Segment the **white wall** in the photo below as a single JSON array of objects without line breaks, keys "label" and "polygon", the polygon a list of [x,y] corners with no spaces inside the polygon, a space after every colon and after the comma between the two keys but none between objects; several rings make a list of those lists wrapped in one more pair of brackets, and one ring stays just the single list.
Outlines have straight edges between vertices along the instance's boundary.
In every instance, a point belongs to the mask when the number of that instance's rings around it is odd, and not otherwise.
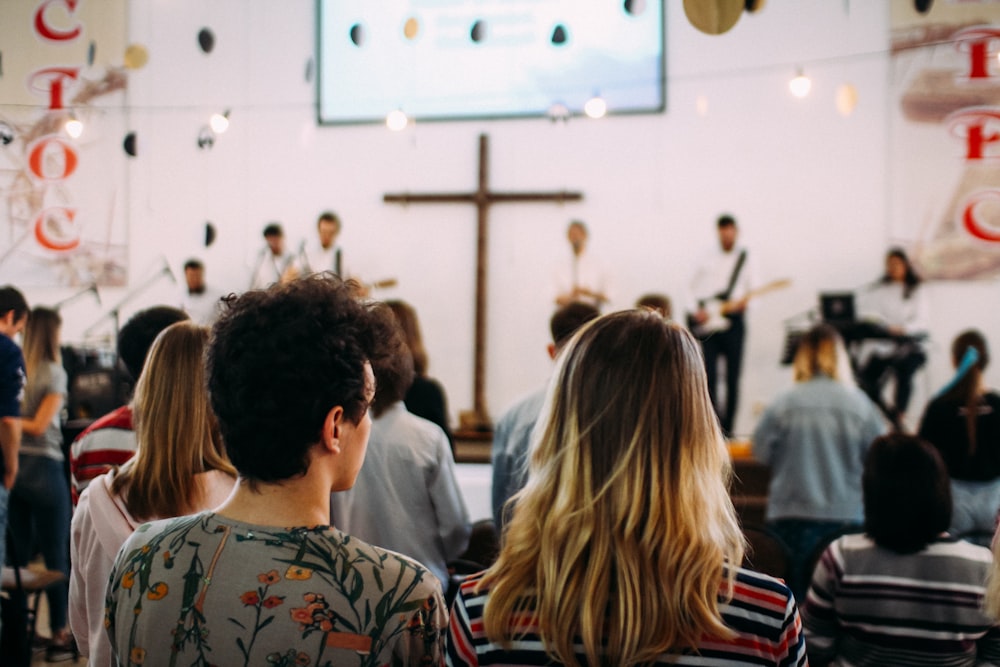
[{"label": "white wall", "polygon": [[[150,64],[130,75],[128,123],[139,135],[139,156],[130,163],[131,287],[155,274],[164,255],[176,270],[192,254],[206,259],[209,281],[233,290],[245,287],[244,260],[258,245],[264,223],[280,219],[292,240],[311,231],[317,212],[330,207],[344,219],[343,244],[368,279],[398,278],[399,286],[382,294],[408,300],[419,310],[433,374],[446,385],[453,413],[472,407],[475,217],[472,206],[395,206],[382,203],[384,192],[472,190],[476,183],[476,135],[491,136],[491,185],[502,190],[580,189],[582,204],[497,205],[491,213],[488,402],[493,415],[548,376],[547,322],[551,309],[550,266],[564,251],[564,225],[572,217],[588,221],[594,250],[616,268],[617,306],[626,306],[646,291],[664,291],[679,300],[698,256],[714,242],[714,220],[722,211],[735,214],[764,279],[790,277],[794,286],[753,304],[738,433],[751,431],[757,411],[790,381],[787,369],[777,366],[784,335],[782,321],[814,306],[819,290],[850,288],[877,278],[890,232],[887,160],[888,3],[772,0],[723,36],[709,37],[690,27],[679,1],[667,1],[667,113],[555,124],[542,119],[425,123],[394,135],[381,126],[316,127],[313,84],[304,79],[314,42],[312,0],[175,0],[131,3],[129,41],[147,45]],[[943,352],[955,330],[970,324],[986,329],[997,347],[996,283],[931,286],[936,348],[916,402],[950,375]],[[231,108],[231,127],[210,152],[197,149],[194,139],[211,112]],[[124,308],[123,315],[173,297],[174,287],[161,280]],[[848,118],[834,110],[834,90],[847,81],[857,88],[860,103]],[[813,79],[813,93],[803,101],[790,97],[786,84],[800,63]],[[66,312],[69,337],[95,319],[87,305],[75,305]],[[203,25],[215,30],[217,47],[209,56],[198,50],[196,34]],[[212,249],[199,246],[205,220],[213,220],[220,234]],[[40,290],[29,298],[51,301],[64,295]],[[707,115],[697,111],[699,97],[707,99]],[[106,303],[125,296],[108,290]]]}]

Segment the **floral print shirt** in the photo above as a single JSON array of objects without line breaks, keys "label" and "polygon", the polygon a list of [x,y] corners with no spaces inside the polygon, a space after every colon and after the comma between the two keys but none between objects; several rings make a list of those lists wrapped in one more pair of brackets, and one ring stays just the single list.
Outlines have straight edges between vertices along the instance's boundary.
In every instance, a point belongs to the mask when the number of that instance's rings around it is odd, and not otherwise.
[{"label": "floral print shirt", "polygon": [[364,667],[442,664],[447,619],[437,578],[411,558],[367,544],[330,526],[282,529],[241,523],[208,512],[141,525],[120,550],[109,578],[105,621],[117,665],[180,665],[196,667],[245,665],[319,667],[349,665]]}]

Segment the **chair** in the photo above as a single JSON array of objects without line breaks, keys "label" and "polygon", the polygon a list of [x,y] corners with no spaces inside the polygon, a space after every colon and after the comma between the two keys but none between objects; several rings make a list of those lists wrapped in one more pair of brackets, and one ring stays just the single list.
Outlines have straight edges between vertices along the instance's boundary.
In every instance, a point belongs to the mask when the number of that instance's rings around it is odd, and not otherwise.
[{"label": "chair", "polygon": [[[34,644],[37,628],[38,611],[41,595],[52,586],[67,579],[66,575],[56,570],[40,569],[28,567],[17,567],[4,565],[0,577],[0,587],[8,596],[11,603],[24,605],[24,612],[21,616],[26,620],[27,650],[23,667],[30,667],[31,648]],[[13,540],[7,541],[11,562],[17,562]],[[77,661],[78,653],[74,650],[73,662]]]},{"label": "chair", "polygon": [[782,539],[767,526],[761,525],[748,524],[743,526],[743,532],[748,544],[748,548],[744,558],[744,567],[784,580],[788,577],[791,559],[789,549]]}]

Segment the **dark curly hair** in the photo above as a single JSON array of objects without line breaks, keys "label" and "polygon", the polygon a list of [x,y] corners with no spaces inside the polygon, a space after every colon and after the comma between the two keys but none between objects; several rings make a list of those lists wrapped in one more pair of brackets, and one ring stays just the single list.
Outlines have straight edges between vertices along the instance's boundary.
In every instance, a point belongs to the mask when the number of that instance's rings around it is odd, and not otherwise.
[{"label": "dark curly hair", "polygon": [[938,451],[925,441],[915,436],[894,433],[874,439],[867,455],[862,480],[864,500],[865,531],[877,545],[900,554],[916,553],[934,541],[939,534],[950,527],[952,512],[952,500],[949,476]]},{"label": "dark curly hair", "polygon": [[357,425],[367,410],[364,366],[385,356],[383,341],[392,339],[391,319],[378,315],[384,306],[359,302],[353,295],[351,286],[325,273],[286,284],[227,298],[225,311],[214,326],[207,356],[208,381],[212,404],[231,461],[242,476],[251,481],[273,482],[291,478],[308,471],[308,450],[320,440],[323,422],[331,409],[341,405],[346,420]]},{"label": "dark curly hair", "polygon": [[118,355],[128,371],[133,381],[139,380],[147,355],[155,339],[164,329],[177,322],[188,320],[189,316],[182,310],[168,306],[155,306],[139,312],[132,316],[120,330],[117,340]]}]

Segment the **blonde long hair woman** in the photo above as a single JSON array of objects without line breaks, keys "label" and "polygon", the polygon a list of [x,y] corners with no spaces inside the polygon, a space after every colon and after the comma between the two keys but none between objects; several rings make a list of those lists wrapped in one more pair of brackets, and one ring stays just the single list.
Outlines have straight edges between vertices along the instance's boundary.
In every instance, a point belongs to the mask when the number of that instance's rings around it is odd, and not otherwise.
[{"label": "blonde long hair woman", "polygon": [[501,552],[493,568],[464,582],[453,609],[448,651],[450,665],[529,664],[601,665],[696,664],[695,653],[718,656],[719,664],[804,664],[805,655],[797,609],[788,589],[777,580],[740,569],[744,543],[727,490],[731,464],[708,395],[703,364],[697,344],[685,330],[648,311],[620,311],[595,320],[576,334],[560,357],[536,433],[527,485],[517,496]]},{"label": "blonde long hair woman", "polygon": [[[60,345],[61,318],[55,310],[38,306],[31,311],[24,333],[24,349],[27,382],[21,408],[23,437],[18,458],[18,473],[9,498],[9,525],[17,558],[17,565],[25,565],[33,557],[35,548],[41,552],[47,568],[69,574],[68,544],[71,507],[68,479],[65,475],[61,415],[67,392],[67,375],[61,364]],[[56,658],[55,654],[71,649],[71,639],[67,626],[67,588],[65,583],[58,583],[47,590],[50,613],[51,642],[47,657]]]},{"label": "blonde long hair woman", "polygon": [[204,356],[209,330],[186,320],[169,326],[156,338],[137,384],[133,403],[138,447],[135,456],[117,471],[95,479],[82,494],[72,524],[72,545],[74,569],[70,584],[70,620],[83,652],[93,664],[110,664],[111,654],[104,627],[105,584],[117,550],[139,524],[156,519],[190,514],[216,507],[227,498],[235,482],[236,472],[226,455],[209,402],[205,375]]}]

